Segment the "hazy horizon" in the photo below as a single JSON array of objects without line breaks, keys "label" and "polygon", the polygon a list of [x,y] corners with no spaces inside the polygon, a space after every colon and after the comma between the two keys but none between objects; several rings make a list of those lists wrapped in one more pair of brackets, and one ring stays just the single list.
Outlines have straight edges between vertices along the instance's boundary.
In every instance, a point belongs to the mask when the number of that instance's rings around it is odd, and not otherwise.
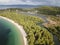
[{"label": "hazy horizon", "polygon": [[60,6],[60,0],[0,0],[0,5],[47,5],[56,6]]}]

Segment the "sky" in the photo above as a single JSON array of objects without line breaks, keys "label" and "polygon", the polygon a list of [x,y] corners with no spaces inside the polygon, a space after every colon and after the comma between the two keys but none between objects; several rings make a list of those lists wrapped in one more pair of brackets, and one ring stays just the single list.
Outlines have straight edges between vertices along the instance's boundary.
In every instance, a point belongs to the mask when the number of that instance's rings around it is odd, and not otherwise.
[{"label": "sky", "polygon": [[16,4],[20,4],[33,5],[53,5],[60,6],[60,0],[0,0],[0,5],[11,5]]}]

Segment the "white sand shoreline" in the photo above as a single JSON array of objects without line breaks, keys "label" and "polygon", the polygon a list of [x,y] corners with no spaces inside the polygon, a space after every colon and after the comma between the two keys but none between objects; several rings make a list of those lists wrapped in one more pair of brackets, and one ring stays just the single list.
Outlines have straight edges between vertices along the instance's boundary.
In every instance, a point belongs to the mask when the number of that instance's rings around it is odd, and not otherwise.
[{"label": "white sand shoreline", "polygon": [[23,36],[24,40],[24,45],[28,45],[26,36],[27,36],[23,28],[23,26],[19,25],[17,24],[19,23],[16,23],[12,20],[11,20],[8,18],[1,16],[0,17],[1,18],[2,18],[14,24],[14,26],[15,24],[18,29],[19,29]]}]

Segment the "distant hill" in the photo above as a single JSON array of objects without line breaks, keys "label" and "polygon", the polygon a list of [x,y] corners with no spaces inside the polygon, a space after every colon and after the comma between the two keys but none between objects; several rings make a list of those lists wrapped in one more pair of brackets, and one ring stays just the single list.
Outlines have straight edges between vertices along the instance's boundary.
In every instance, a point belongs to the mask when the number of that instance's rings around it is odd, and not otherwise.
[{"label": "distant hill", "polygon": [[0,5],[0,9],[12,8],[35,8],[41,6],[39,5]]},{"label": "distant hill", "polygon": [[[12,8],[35,8],[43,6],[47,6],[45,5],[21,5],[17,4],[19,5],[0,5],[0,9]],[[50,4],[49,6],[51,6]]]},{"label": "distant hill", "polygon": [[39,11],[37,12],[41,14],[53,15],[60,15],[60,7],[54,6],[42,6],[34,9]]}]

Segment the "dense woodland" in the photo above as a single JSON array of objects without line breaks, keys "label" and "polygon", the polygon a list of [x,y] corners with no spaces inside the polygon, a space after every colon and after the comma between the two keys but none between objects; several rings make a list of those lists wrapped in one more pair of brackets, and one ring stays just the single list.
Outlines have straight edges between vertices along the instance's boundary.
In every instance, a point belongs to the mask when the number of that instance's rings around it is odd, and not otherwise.
[{"label": "dense woodland", "polygon": [[[6,10],[0,10],[0,16],[3,16],[9,18],[15,21],[15,22],[17,22],[19,25],[22,25],[24,27],[25,31],[27,33],[27,37],[26,37],[28,41],[28,45],[55,45],[54,41],[53,41],[53,35],[56,35],[58,38],[59,41],[60,41],[60,17],[58,17],[56,15],[60,15],[60,7],[49,7],[49,6],[43,6],[38,8],[34,8],[34,9],[27,9],[27,10],[26,9],[18,9],[16,8],[16,9],[12,9],[12,8],[11,9],[6,9]],[[24,11],[24,12],[30,11],[31,12],[31,11],[36,11],[37,10],[38,12],[37,12],[38,14],[44,14],[44,15],[48,15],[48,17],[49,19],[57,23],[56,24],[50,24],[50,23],[47,23],[48,27],[46,27],[44,26],[44,27],[42,27],[36,23],[42,23],[42,22],[45,22],[42,19],[34,16],[29,16],[24,14],[21,14],[20,13],[18,14],[18,13],[16,13],[17,10],[19,10],[19,11]],[[45,28],[44,27],[45,27]]]},{"label": "dense woodland", "polygon": [[42,14],[53,15],[60,15],[60,7],[56,7],[50,6],[41,6],[43,7],[36,8],[34,9],[39,11],[36,13]]},{"label": "dense woodland", "polygon": [[0,16],[3,16],[15,21],[17,23],[20,25],[22,25],[24,27],[26,34],[27,32],[27,37],[26,37],[28,41],[28,45],[54,45],[53,36],[48,30],[42,27],[37,24],[39,22],[40,23],[44,21],[40,18],[33,16],[28,16],[24,14],[18,14],[15,12],[10,12],[12,11],[8,12],[10,11],[4,11],[1,13],[0,11]]},{"label": "dense woodland", "polygon": [[59,41],[60,41],[60,7],[47,6],[41,6],[43,7],[36,8],[34,9],[39,11],[37,13],[46,15],[47,16],[49,17],[46,19],[49,19],[55,22],[52,23],[56,22],[55,23],[57,24],[47,23],[47,27],[45,26],[46,29],[54,35],[56,35],[57,36]]}]

